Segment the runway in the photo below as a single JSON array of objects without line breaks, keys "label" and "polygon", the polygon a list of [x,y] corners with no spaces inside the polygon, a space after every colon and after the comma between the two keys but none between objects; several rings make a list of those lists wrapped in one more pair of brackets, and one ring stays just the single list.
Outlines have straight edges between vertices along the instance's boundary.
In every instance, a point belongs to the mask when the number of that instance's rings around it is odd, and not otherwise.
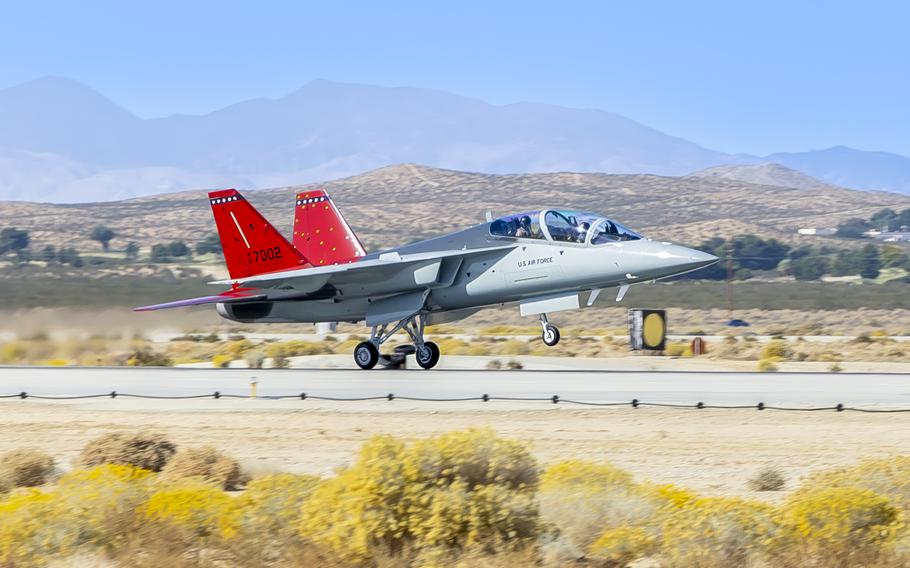
[{"label": "runway", "polygon": [[[2,367],[0,371],[0,394],[10,395],[24,391],[32,395],[69,396],[115,392],[159,396],[205,395],[218,391],[223,394],[250,395],[250,380],[257,381],[257,395],[263,398],[304,393],[313,396],[348,398],[384,396],[390,393],[402,397],[445,399],[479,397],[486,394],[492,397],[547,398],[557,395],[562,399],[589,402],[627,402],[635,399],[650,403],[676,404],[753,405],[761,402],[766,405],[803,407],[843,405],[874,408],[910,408],[910,374],[680,372],[666,371],[582,371],[400,370],[294,369],[290,370],[32,367]],[[541,405],[546,401],[514,403],[503,402],[485,403],[477,401],[457,404],[477,406],[494,403],[499,410],[508,404]],[[313,406],[319,401],[292,401]],[[153,407],[156,401],[147,401],[142,406]]]}]

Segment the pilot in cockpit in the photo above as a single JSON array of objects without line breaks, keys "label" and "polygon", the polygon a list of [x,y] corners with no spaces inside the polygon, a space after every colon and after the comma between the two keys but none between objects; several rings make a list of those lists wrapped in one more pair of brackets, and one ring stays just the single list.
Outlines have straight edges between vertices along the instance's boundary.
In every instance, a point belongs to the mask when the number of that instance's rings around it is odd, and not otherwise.
[{"label": "pilot in cockpit", "polygon": [[586,236],[590,228],[590,224],[587,222],[583,222],[577,227],[577,232],[576,239],[578,243],[584,243],[586,239]]},{"label": "pilot in cockpit", "polygon": [[515,233],[515,236],[521,238],[530,238],[532,234],[531,220],[529,216],[523,215],[519,221],[519,226]]}]

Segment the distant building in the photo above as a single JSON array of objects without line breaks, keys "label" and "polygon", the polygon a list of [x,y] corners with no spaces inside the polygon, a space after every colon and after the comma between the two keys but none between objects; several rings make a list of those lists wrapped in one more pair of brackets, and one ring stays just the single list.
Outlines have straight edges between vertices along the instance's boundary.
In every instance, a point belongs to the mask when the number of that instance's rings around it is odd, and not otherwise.
[{"label": "distant building", "polygon": [[836,228],[798,228],[798,234],[803,235],[826,236],[833,236],[836,232]]},{"label": "distant building", "polygon": [[910,231],[887,231],[871,230],[863,233],[863,236],[870,238],[887,242],[901,242],[910,241]]}]

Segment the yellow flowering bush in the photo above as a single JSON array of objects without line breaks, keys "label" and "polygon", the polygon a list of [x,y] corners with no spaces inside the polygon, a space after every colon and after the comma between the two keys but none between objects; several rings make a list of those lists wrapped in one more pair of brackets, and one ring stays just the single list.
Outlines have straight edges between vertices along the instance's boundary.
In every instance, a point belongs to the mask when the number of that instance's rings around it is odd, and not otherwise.
[{"label": "yellow flowering bush", "polygon": [[275,342],[270,344],[266,347],[264,352],[267,357],[276,357],[280,356],[285,357],[327,354],[332,353],[332,344],[323,341],[319,342],[296,340],[288,340],[290,341]]},{"label": "yellow flowering bush", "polygon": [[784,340],[777,339],[770,341],[764,345],[761,351],[761,359],[767,359],[773,361],[778,361],[787,359],[790,355],[791,352],[789,344]]},{"label": "yellow flowering bush", "polygon": [[489,429],[472,429],[461,432],[454,432],[411,443],[389,436],[376,436],[363,445],[356,463],[320,485],[303,505],[300,526],[301,535],[318,543],[327,545],[349,557],[365,558],[375,551],[398,553],[406,547],[412,550],[437,547],[468,547],[480,543],[493,548],[506,541],[521,542],[537,535],[537,510],[533,501],[537,478],[536,464],[524,444],[498,438]]},{"label": "yellow flowering bush", "polygon": [[602,462],[592,462],[580,460],[567,460],[552,465],[545,469],[540,477],[540,487],[541,491],[570,489],[590,493],[598,492],[609,486],[631,486],[634,481],[631,474],[610,464]]},{"label": "yellow flowering bush", "polygon": [[234,359],[234,357],[230,355],[224,354],[217,354],[212,357],[212,365],[216,368],[227,368]]},{"label": "yellow flowering bush", "polygon": [[261,477],[251,481],[237,501],[239,509],[239,521],[243,531],[260,535],[266,535],[272,538],[281,538],[297,533],[297,526],[301,513],[301,506],[308,499],[321,480],[318,476],[281,473]]},{"label": "yellow flowering bush", "polygon": [[628,526],[637,526],[652,517],[662,504],[656,494],[634,483],[631,474],[608,463],[598,463],[579,460],[569,460],[551,465],[541,475],[539,501],[542,520],[547,532],[542,552],[549,563],[563,563],[586,557],[591,553],[598,557],[612,558],[611,547],[605,545],[592,552],[592,544],[607,531]]},{"label": "yellow flowering bush", "polygon": [[76,538],[65,524],[61,524],[61,511],[53,495],[37,490],[28,490],[11,495],[0,503],[0,566],[28,567],[45,565],[49,556],[69,552],[76,543]]},{"label": "yellow flowering bush", "polygon": [[217,487],[197,480],[184,480],[164,487],[152,493],[142,511],[143,515],[148,522],[161,524],[168,528],[176,528],[198,537],[214,537],[229,538],[235,535],[237,531],[239,508],[236,500]]},{"label": "yellow flowering bush", "polygon": [[778,548],[802,555],[808,555],[822,559],[826,565],[840,565],[849,566],[854,559],[866,560],[886,551],[886,546],[892,542],[899,527],[899,511],[887,498],[868,489],[853,487],[829,487],[798,492],[786,503],[781,512],[781,522],[783,533],[778,543]]},{"label": "yellow flowering bush", "polygon": [[135,526],[136,512],[146,501],[150,492],[152,475],[150,471],[126,465],[106,464],[85,470],[74,470],[61,477],[52,492],[61,516],[61,522],[65,521],[68,531],[77,544],[102,543],[109,548],[117,546]]},{"label": "yellow flowering bush", "polygon": [[690,500],[680,507],[671,510],[662,518],[660,554],[663,567],[689,567],[693,566],[722,568],[748,565],[763,554],[768,544],[777,533],[773,506],[759,502],[735,498],[708,497]]},{"label": "yellow flowering bush", "polygon": [[607,529],[590,547],[590,555],[595,558],[604,560],[615,566],[625,566],[637,559],[653,553],[656,549],[658,542],[658,537],[649,527],[630,525]]},{"label": "yellow flowering bush", "polygon": [[852,467],[823,471],[810,475],[803,483],[803,488],[799,491],[804,491],[822,487],[849,487],[864,488],[891,499],[894,505],[902,509],[906,514],[910,515],[910,456],[896,456],[882,459],[869,460]]}]

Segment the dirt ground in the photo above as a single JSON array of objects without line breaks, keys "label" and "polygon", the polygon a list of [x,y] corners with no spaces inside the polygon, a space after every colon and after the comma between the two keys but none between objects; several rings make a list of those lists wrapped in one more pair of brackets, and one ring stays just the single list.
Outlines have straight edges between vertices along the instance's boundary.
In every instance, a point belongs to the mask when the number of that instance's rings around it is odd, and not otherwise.
[{"label": "dirt ground", "polygon": [[[745,482],[765,465],[783,470],[791,488],[810,471],[853,464],[860,459],[910,453],[910,414],[796,413],[775,411],[624,408],[581,410],[555,406],[538,410],[495,408],[485,410],[442,408],[427,405],[391,410],[365,405],[358,408],[303,410],[275,403],[255,409],[244,409],[242,400],[230,410],[216,410],[165,403],[155,408],[103,408],[112,401],[83,404],[45,403],[30,400],[0,402],[0,452],[23,447],[35,447],[53,454],[62,468],[69,468],[85,442],[105,432],[151,430],[167,433],[179,446],[213,445],[237,457],[253,473],[288,471],[326,474],[354,459],[360,443],[377,433],[419,438],[440,432],[471,427],[490,427],[503,436],[530,441],[534,453],[545,463],[571,458],[609,461],[634,473],[639,479],[683,485],[707,495],[749,493]],[[766,495],[762,498],[776,499],[782,494]]]}]

